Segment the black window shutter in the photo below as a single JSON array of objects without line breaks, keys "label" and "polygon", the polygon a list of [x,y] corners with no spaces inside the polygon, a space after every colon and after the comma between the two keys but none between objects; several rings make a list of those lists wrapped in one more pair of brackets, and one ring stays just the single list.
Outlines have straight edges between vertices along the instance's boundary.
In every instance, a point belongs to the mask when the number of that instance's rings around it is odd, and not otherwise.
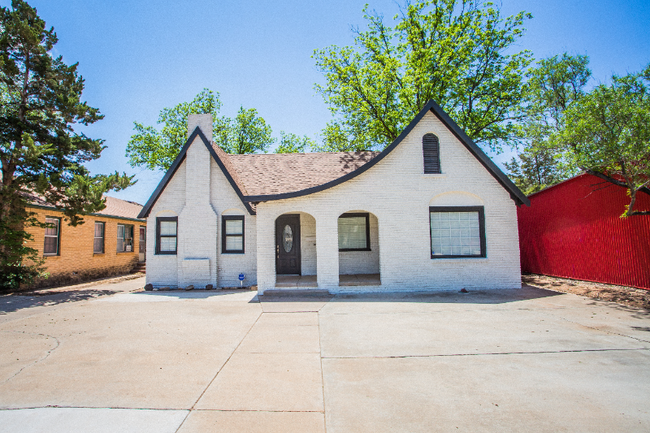
[{"label": "black window shutter", "polygon": [[424,174],[432,174],[441,173],[440,165],[439,152],[439,142],[438,137],[433,134],[429,133],[429,134],[424,135],[422,140],[423,146],[424,168]]}]

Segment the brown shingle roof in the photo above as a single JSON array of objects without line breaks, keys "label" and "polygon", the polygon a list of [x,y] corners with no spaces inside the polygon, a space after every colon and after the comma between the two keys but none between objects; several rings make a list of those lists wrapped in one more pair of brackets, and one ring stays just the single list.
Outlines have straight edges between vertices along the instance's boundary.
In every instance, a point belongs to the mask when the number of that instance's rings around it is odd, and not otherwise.
[{"label": "brown shingle roof", "polygon": [[137,203],[123,200],[108,196],[105,196],[106,202],[106,208],[98,212],[98,214],[136,219],[143,206]]},{"label": "brown shingle roof", "polygon": [[288,154],[258,154],[236,155],[227,154],[213,145],[219,156],[244,195],[249,196],[270,195],[294,192],[321,185],[350,173],[372,160],[379,152],[368,151],[324,153]]},{"label": "brown shingle roof", "polygon": [[[137,219],[138,215],[144,206],[137,203],[123,200],[108,196],[103,196],[106,200],[106,207],[102,210],[96,213],[102,215],[126,218]],[[38,194],[31,192],[29,193],[23,193],[23,195],[27,200],[31,204],[40,206],[55,207],[55,206],[45,200],[45,198]]]}]

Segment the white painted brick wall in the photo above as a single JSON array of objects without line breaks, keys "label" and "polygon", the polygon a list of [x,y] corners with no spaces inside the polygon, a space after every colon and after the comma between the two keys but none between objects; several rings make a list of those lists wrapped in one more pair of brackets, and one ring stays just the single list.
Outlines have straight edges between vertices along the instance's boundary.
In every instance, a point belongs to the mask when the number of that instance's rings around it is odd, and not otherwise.
[{"label": "white painted brick wall", "polygon": [[[382,284],[377,290],[411,290],[477,288],[520,288],[520,275],[516,207],[510,196],[484,168],[432,113],[428,113],[395,150],[371,169],[352,180],[325,191],[300,198],[261,203],[257,206],[257,216],[250,216],[217,165],[209,156],[209,194],[212,216],[201,213],[186,221],[193,226],[193,241],[183,243],[184,254],[202,255],[191,252],[195,242],[205,243],[204,248],[214,250],[211,265],[219,287],[239,285],[238,274],[243,271],[247,276],[246,285],[258,284],[260,292],[275,287],[275,219],[284,213],[301,213],[302,266],[304,275],[317,273],[318,287],[336,292],[362,290],[368,287],[338,288],[339,272],[369,272],[379,267]],[[430,259],[429,205],[472,205],[481,203],[485,206],[487,250],[487,258]],[[205,199],[186,187],[186,178],[204,185],[205,170],[187,175],[184,162],[153,208],[148,223],[148,251],[154,251],[156,216],[181,215],[185,208],[186,198],[203,203]],[[371,213],[371,242],[378,242],[378,248],[371,244],[372,253],[358,260],[343,256],[338,250],[338,218],[343,212],[362,211]],[[221,217],[225,214],[245,214],[245,255],[221,254]],[[147,281],[157,285],[176,286],[183,277],[176,256],[159,256],[148,254]],[[424,175],[421,137],[430,131],[440,138],[442,175]]]},{"label": "white painted brick wall", "polygon": [[[274,287],[275,279],[274,238],[265,228],[272,227],[278,215],[303,211],[316,219],[318,287],[334,291],[344,291],[338,287],[339,259],[337,232],[337,219],[339,215],[352,209],[370,212],[377,217],[382,290],[408,290],[478,288],[512,288],[521,287],[516,207],[509,195],[487,171],[433,114],[428,113],[399,146],[373,168],[352,180],[322,192],[299,198],[262,203],[258,204],[258,290],[263,291]],[[485,207],[487,252],[487,258],[445,259],[430,259],[429,206],[433,198],[443,193],[450,193],[438,198],[435,203],[473,204],[481,201]],[[439,137],[442,175],[423,175],[422,136],[430,131]],[[361,288],[344,290],[365,290]]]},{"label": "white painted brick wall", "polygon": [[310,214],[300,213],[301,257],[301,271],[302,275],[316,275],[317,273],[316,231],[316,221]]},{"label": "white painted brick wall", "polygon": [[[230,287],[241,286],[238,277],[240,273],[245,273],[244,285],[248,286],[257,284],[257,272],[256,259],[257,239],[256,217],[249,214],[242,202],[215,161],[211,157],[211,190],[210,201],[219,217],[217,240],[219,254],[217,259],[218,267],[218,287]],[[244,215],[245,245],[243,254],[222,254],[222,215]]]}]

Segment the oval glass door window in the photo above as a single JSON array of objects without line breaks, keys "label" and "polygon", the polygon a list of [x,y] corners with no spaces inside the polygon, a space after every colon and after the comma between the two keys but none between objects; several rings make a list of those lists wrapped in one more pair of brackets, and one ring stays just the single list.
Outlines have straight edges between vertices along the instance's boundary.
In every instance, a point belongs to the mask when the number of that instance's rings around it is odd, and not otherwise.
[{"label": "oval glass door window", "polygon": [[292,250],[293,242],[293,233],[291,227],[288,225],[286,225],[283,231],[283,246],[284,250],[288,253]]}]

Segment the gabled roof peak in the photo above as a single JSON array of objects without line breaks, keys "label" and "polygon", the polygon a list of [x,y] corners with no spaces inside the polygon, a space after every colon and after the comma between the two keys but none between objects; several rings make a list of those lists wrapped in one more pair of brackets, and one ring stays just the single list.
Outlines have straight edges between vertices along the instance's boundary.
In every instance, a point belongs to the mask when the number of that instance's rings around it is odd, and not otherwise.
[{"label": "gabled roof peak", "polygon": [[189,146],[197,137],[203,142],[250,214],[255,213],[252,203],[285,199],[309,195],[336,186],[361,174],[371,168],[389,154],[401,143],[428,112],[433,113],[486,169],[510,195],[517,205],[525,204],[529,206],[531,202],[494,163],[441,108],[431,99],[394,141],[381,152],[372,151],[292,154],[256,154],[236,155],[228,154],[214,143],[210,143],[199,127],[195,128],[175,160],[142,210],[139,217],[146,217],[162,192],[182,162]]}]

